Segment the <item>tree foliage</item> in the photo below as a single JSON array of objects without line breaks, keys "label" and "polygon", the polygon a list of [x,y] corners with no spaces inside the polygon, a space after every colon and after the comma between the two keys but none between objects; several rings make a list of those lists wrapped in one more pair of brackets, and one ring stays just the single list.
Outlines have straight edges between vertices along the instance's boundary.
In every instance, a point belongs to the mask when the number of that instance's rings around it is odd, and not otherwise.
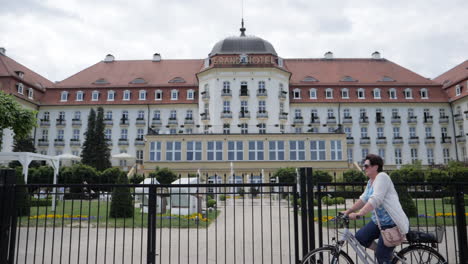
[{"label": "tree foliage", "polygon": [[351,170],[346,170],[343,174],[343,181],[349,183],[357,183],[366,182],[368,179],[362,171],[360,171],[353,169],[349,169]]},{"label": "tree foliage", "polygon": [[170,184],[179,178],[178,177],[173,171],[168,168],[162,168],[156,167],[155,171],[150,173],[149,176],[149,177],[154,178],[156,178],[159,183],[162,184]]},{"label": "tree foliage", "polygon": [[[27,152],[36,153],[36,151],[33,138],[29,137],[20,138],[15,136],[14,138],[13,151],[14,152]],[[15,168],[22,165],[19,161],[13,161],[9,163],[9,167],[11,168]],[[40,162],[36,161],[31,161],[30,165],[29,163],[29,168],[35,168],[40,166]]]},{"label": "tree foliage", "polygon": [[395,185],[395,188],[398,194],[400,202],[404,211],[408,217],[413,217],[417,216],[417,209],[416,205],[408,191],[408,185],[396,185],[399,183],[405,183],[405,177],[403,173],[405,173],[405,171],[400,169],[401,170],[396,170],[391,172],[390,176],[392,180],[392,181]]},{"label": "tree foliage", "polygon": [[103,171],[106,169],[111,167],[110,158],[110,150],[105,139],[105,134],[104,115],[104,111],[102,107],[98,107],[97,114],[92,108],[88,117],[88,121],[87,130],[85,134],[85,140],[83,144],[81,156],[82,158],[81,163],[94,167],[99,171]]},{"label": "tree foliage", "polygon": [[97,157],[97,153],[95,151],[95,145],[97,143],[93,140],[95,139],[94,131],[96,120],[96,114],[94,109],[92,108],[88,116],[87,129],[87,130],[84,135],[85,135],[85,140],[83,143],[81,155],[81,162],[84,164],[88,165],[93,166],[95,161]]},{"label": "tree foliage", "polygon": [[16,138],[24,138],[29,136],[31,131],[36,125],[37,122],[36,117],[36,111],[23,108],[14,98],[13,96],[7,94],[0,90],[0,131],[9,128],[13,130]]},{"label": "tree foliage", "polygon": [[286,167],[288,168],[280,168],[274,172],[272,176],[270,177],[274,178],[278,177],[280,183],[295,183],[297,174],[296,173],[296,169],[291,167]]},{"label": "tree foliage", "polygon": [[313,184],[317,184],[317,182],[332,182],[332,177],[329,172],[320,170],[313,170],[312,177],[312,182]]},{"label": "tree foliage", "polygon": [[[70,167],[64,167],[60,170],[58,179],[59,183],[72,184],[82,184],[85,182],[90,184],[99,182],[98,176],[99,174],[97,170],[93,167],[87,165],[81,164],[76,164]],[[70,193],[81,193],[83,188],[81,187],[70,187]]]},{"label": "tree foliage", "polygon": [[[119,186],[114,188],[112,194],[112,199],[110,211],[110,217],[117,218],[123,218],[132,217],[134,213],[133,199],[132,198],[129,187]],[[128,179],[124,172],[121,172],[117,180],[117,184],[128,184]]]}]

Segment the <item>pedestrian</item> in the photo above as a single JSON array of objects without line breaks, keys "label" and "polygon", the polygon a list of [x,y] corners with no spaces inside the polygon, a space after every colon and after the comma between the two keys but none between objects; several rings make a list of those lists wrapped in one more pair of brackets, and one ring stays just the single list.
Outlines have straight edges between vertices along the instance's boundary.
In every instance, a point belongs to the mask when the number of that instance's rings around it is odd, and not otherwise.
[{"label": "pedestrian", "polygon": [[[383,170],[383,160],[380,156],[373,154],[368,154],[364,160],[363,170],[369,179],[366,187],[359,199],[354,203],[352,207],[342,213],[346,215],[351,219],[357,219],[366,215],[372,211],[371,221],[357,231],[355,237],[363,246],[374,250],[379,264],[390,264],[395,246],[387,246],[382,235],[382,230],[391,229],[397,229],[402,237],[409,232],[409,221],[401,206],[397,192],[391,179]],[[373,240],[379,239],[377,243]]]}]

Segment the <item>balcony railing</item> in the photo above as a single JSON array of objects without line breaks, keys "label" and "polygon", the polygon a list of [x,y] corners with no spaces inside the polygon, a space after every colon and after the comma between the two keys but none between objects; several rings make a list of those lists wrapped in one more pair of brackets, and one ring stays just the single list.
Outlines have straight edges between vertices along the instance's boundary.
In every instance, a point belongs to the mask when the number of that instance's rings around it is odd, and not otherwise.
[{"label": "balcony railing", "polygon": [[447,116],[440,116],[439,119],[439,124],[445,124],[449,123],[449,117]]},{"label": "balcony railing", "polygon": [[409,116],[407,122],[409,124],[413,124],[417,123],[417,117],[415,116]]},{"label": "balcony railing", "polygon": [[451,144],[452,142],[451,137],[442,137],[441,139],[441,143],[444,144]]},{"label": "balcony railing", "polygon": [[401,122],[401,117],[399,116],[392,116],[391,121],[392,124],[400,124]]},{"label": "balcony railing", "polygon": [[177,118],[172,117],[168,119],[168,125],[177,125],[178,123],[178,122]]},{"label": "balcony railing", "polygon": [[296,124],[304,124],[304,121],[302,116],[297,116],[295,117],[294,118],[293,123]]},{"label": "balcony railing", "polygon": [[268,112],[266,111],[257,111],[257,118],[268,118]]},{"label": "balcony railing", "polygon": [[288,113],[282,112],[280,112],[279,115],[279,119],[285,121],[288,119]]},{"label": "balcony railing", "polygon": [[194,123],[194,121],[192,117],[186,117],[184,120],[184,124],[187,125],[193,125]]},{"label": "balcony railing", "polygon": [[435,144],[436,142],[435,137],[431,136],[430,137],[426,137],[424,143],[427,144]]},{"label": "balcony railing", "polygon": [[221,118],[228,119],[232,119],[232,112],[230,111],[224,111],[222,112],[221,113]]},{"label": "balcony railing", "polygon": [[267,95],[267,90],[265,89],[258,89],[257,92],[257,97],[266,97]]},{"label": "balcony railing", "polygon": [[375,123],[378,124],[384,124],[385,122],[385,117],[381,116],[380,117],[376,117],[376,119]]},{"label": "balcony railing", "polygon": [[378,137],[376,140],[376,144],[379,145],[383,145],[387,144],[387,140],[386,137]]},{"label": "balcony railing", "polygon": [[113,144],[112,140],[110,139],[106,139],[106,141],[105,141],[108,146],[112,146]]},{"label": "balcony railing", "polygon": [[424,123],[427,124],[432,124],[433,122],[433,117],[431,116],[426,116],[424,119]]},{"label": "balcony railing", "polygon": [[209,100],[210,98],[209,92],[204,92],[200,93],[202,94],[202,100]]},{"label": "balcony railing", "polygon": [[201,120],[204,121],[210,120],[210,116],[209,113],[205,112],[200,114],[201,116]]},{"label": "balcony railing", "polygon": [[392,141],[393,144],[396,145],[400,145],[404,143],[404,141],[402,137],[394,137]]},{"label": "balcony railing", "polygon": [[371,141],[370,142],[370,137],[361,137],[360,140],[360,144],[363,145],[369,145]]},{"label": "balcony railing", "polygon": [[49,146],[49,140],[47,139],[38,139],[38,146]]},{"label": "balcony railing", "polygon": [[66,121],[63,119],[56,119],[56,126],[65,126],[66,125]]},{"label": "balcony railing", "polygon": [[154,126],[162,125],[162,122],[160,118],[153,118],[152,121],[151,125],[152,124]]},{"label": "balcony railing", "polygon": [[343,124],[352,124],[353,122],[353,120],[351,116],[346,116],[344,117],[343,118]]},{"label": "balcony railing", "polygon": [[353,145],[354,143],[354,138],[352,137],[348,137],[347,136],[346,141],[348,145]]},{"label": "balcony railing", "polygon": [[137,146],[144,146],[145,144],[144,139],[142,138],[136,138],[134,143],[136,147]]},{"label": "balcony railing", "polygon": [[65,141],[62,139],[55,139],[54,142],[54,146],[56,147],[60,147],[65,146]]},{"label": "balcony railing", "polygon": [[359,123],[362,124],[368,124],[369,122],[369,121],[368,117],[360,117],[359,119]]},{"label": "balcony railing", "polygon": [[104,124],[108,126],[112,126],[113,124],[113,120],[111,119],[104,119]]},{"label": "balcony railing", "polygon": [[280,98],[278,99],[285,100],[287,97],[287,92],[285,91],[280,91],[278,97]]},{"label": "balcony railing", "polygon": [[50,126],[50,120],[48,119],[41,119],[40,122],[40,126]]},{"label": "balcony railing", "polygon": [[463,116],[460,114],[455,114],[454,117],[455,122],[462,122],[463,120]]},{"label": "balcony railing", "polygon": [[313,119],[311,116],[310,124],[313,125],[320,125],[320,118],[316,116],[315,115]]},{"label": "balcony railing", "polygon": [[72,119],[72,126],[81,126],[82,124],[82,120],[80,119]]},{"label": "balcony railing", "polygon": [[247,90],[241,90],[239,94],[240,97],[248,97],[249,95],[249,91]]},{"label": "balcony railing", "polygon": [[144,118],[137,118],[136,121],[136,125],[146,125],[146,122]]},{"label": "balcony railing", "polygon": [[120,121],[120,125],[127,126],[128,126],[130,122],[129,121],[128,119],[123,119],[123,117]]},{"label": "balcony railing", "polygon": [[79,146],[81,145],[80,140],[81,139],[70,139],[70,146]]},{"label": "balcony railing", "polygon": [[129,143],[128,139],[124,138],[120,138],[118,141],[118,145],[121,146],[128,146],[129,144]]},{"label": "balcony railing", "polygon": [[410,137],[408,143],[408,144],[412,145],[419,144],[419,137],[415,136],[416,137]]},{"label": "balcony railing", "polygon": [[327,120],[327,122],[325,123],[330,124],[336,124],[336,118],[334,117],[328,117]]},{"label": "balcony railing", "polygon": [[250,118],[250,112],[248,111],[240,111],[239,114],[239,118],[242,119],[246,119]]},{"label": "balcony railing", "polygon": [[456,138],[456,142],[459,143],[464,143],[466,142],[466,138],[465,135],[457,135]]}]

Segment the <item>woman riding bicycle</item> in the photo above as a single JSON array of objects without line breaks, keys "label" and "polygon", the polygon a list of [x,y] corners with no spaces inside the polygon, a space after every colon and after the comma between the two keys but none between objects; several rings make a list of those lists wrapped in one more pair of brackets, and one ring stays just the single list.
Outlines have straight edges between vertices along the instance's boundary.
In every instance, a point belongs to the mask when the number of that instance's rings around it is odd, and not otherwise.
[{"label": "woman riding bicycle", "polygon": [[[395,247],[387,247],[384,243],[381,233],[380,228],[383,230],[397,226],[400,231],[403,235],[408,233],[409,229],[409,221],[401,206],[398,195],[390,178],[386,173],[382,172],[383,168],[383,159],[379,156],[374,154],[370,154],[366,156],[363,169],[369,180],[363,193],[355,204],[343,213],[351,219],[356,219],[366,215],[373,210],[372,220],[358,231],[355,236],[358,241],[366,248],[370,248],[376,251],[376,257],[379,264],[386,264],[390,263],[392,257],[392,253]],[[377,245],[373,241],[379,237]]]}]

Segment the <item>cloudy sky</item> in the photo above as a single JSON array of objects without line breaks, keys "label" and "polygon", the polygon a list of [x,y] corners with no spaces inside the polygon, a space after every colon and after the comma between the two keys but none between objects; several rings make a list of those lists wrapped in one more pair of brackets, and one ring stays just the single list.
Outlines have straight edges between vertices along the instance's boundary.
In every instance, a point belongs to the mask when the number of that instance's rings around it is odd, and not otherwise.
[{"label": "cloudy sky", "polygon": [[[242,11],[242,0],[233,1],[223,0],[131,0],[0,0],[0,47],[6,47],[7,55],[53,81],[60,81],[100,61],[110,52],[117,60],[150,59],[155,52],[161,53],[164,59],[205,58],[215,43],[228,36],[238,35]],[[370,57],[372,52],[379,51],[384,57],[426,77],[433,78],[468,59],[468,0],[329,0],[325,1],[309,0],[244,0],[244,15],[247,34],[261,37],[271,42],[280,56],[284,58],[321,58],[325,52],[332,51],[336,57],[350,58],[357,57]]]}]

